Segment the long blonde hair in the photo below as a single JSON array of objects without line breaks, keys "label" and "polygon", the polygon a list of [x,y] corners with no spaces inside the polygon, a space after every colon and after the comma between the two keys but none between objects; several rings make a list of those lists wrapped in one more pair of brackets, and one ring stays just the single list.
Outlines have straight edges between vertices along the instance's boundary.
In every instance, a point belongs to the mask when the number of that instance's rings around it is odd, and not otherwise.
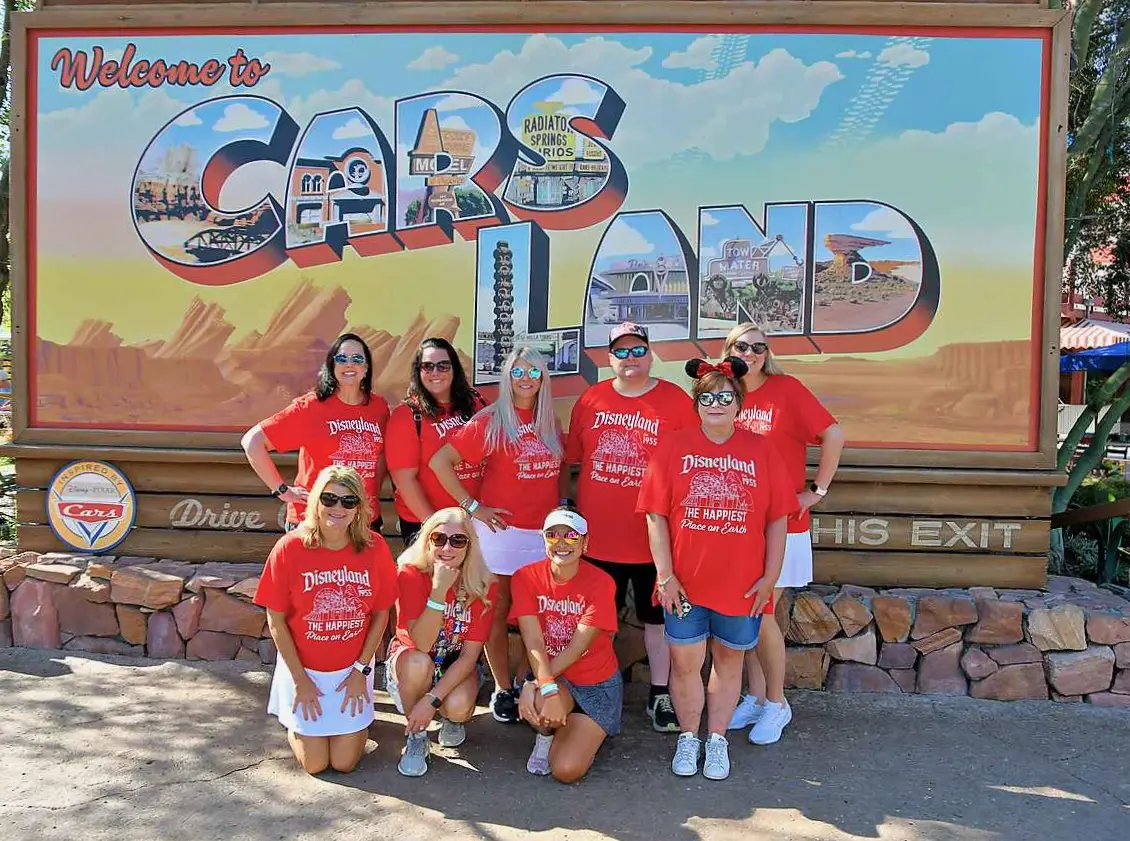
[{"label": "long blonde hair", "polygon": [[464,560],[460,568],[459,587],[458,592],[460,600],[465,601],[478,599],[488,606],[490,602],[487,597],[492,581],[492,576],[486,566],[477,535],[473,527],[470,515],[463,508],[449,507],[438,510],[425,520],[412,544],[400,556],[397,563],[401,566],[413,566],[429,576],[433,573],[433,563],[430,553],[430,536],[439,526],[454,523],[461,526],[468,539]]},{"label": "long blonde hair", "polygon": [[373,543],[370,527],[373,516],[361,476],[352,467],[332,465],[323,469],[316,478],[310,490],[303,522],[296,528],[305,548],[320,548],[323,544],[319,515],[322,507],[320,496],[329,484],[340,484],[361,501],[354,510],[355,516],[346,529],[353,550],[359,552]]},{"label": "long blonde hair", "polygon": [[[764,329],[758,324],[751,322],[745,322],[739,324],[730,331],[726,338],[721,355],[723,359],[733,354],[733,346],[746,332],[757,331],[766,337],[766,344],[768,345],[768,337]],[[776,375],[783,375],[785,372],[776,361],[773,355],[771,346],[766,352],[762,370],[767,376]]]},{"label": "long blonde hair", "polygon": [[550,375],[545,359],[536,349],[528,345],[517,345],[502,363],[498,399],[480,412],[487,415],[485,442],[488,454],[510,447],[517,447],[520,437],[520,424],[513,398],[510,369],[521,361],[542,371],[541,385],[536,398],[533,431],[554,457],[559,458],[563,455],[563,445],[556,417],[553,408]]}]

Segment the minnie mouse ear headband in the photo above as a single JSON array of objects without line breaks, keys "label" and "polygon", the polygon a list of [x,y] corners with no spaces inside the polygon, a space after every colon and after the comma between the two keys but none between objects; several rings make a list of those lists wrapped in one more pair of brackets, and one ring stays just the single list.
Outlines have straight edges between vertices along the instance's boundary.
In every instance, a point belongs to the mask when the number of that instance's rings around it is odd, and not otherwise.
[{"label": "minnie mouse ear headband", "polygon": [[701,359],[693,359],[686,362],[685,371],[688,376],[693,379],[700,379],[708,373],[717,372],[732,380],[738,380],[745,376],[749,369],[747,364],[740,357],[730,356],[719,363],[713,364]]}]

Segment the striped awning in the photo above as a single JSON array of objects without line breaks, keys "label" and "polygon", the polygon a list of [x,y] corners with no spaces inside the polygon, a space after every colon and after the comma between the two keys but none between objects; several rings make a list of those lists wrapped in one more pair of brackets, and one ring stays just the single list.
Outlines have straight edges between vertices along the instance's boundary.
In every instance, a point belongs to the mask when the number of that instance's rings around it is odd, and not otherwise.
[{"label": "striped awning", "polygon": [[1060,331],[1060,342],[1062,351],[1067,352],[1077,351],[1109,346],[1130,340],[1130,325],[1111,322],[1100,322],[1089,320],[1083,320],[1074,325],[1062,327]]}]

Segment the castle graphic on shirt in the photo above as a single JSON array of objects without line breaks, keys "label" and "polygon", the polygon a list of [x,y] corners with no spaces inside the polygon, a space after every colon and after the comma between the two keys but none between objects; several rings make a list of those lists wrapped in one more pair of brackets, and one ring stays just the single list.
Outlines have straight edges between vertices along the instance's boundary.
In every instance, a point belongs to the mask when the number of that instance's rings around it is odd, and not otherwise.
[{"label": "castle graphic on shirt", "polygon": [[561,460],[553,454],[534,431],[532,423],[519,427],[520,436],[514,461],[517,468],[517,478],[521,480],[550,478],[556,476]]},{"label": "castle graphic on shirt", "polygon": [[557,656],[569,646],[575,633],[578,622],[576,616],[566,617],[550,615],[546,618],[543,634],[547,655],[552,658]]},{"label": "castle graphic on shirt", "polygon": [[378,449],[380,439],[367,431],[343,433],[338,440],[338,448],[330,457],[331,463],[335,465],[350,467],[356,470],[362,477],[368,479],[376,476],[376,461],[374,456]]},{"label": "castle graphic on shirt", "polygon": [[747,493],[741,478],[735,473],[721,473],[704,470],[692,476],[688,493],[681,503],[685,507],[704,508],[737,511],[747,511],[749,507]]},{"label": "castle graphic on shirt", "polygon": [[344,587],[324,586],[318,589],[313,598],[311,610],[303,617],[307,628],[306,635],[307,639],[322,641],[345,641],[358,636],[364,629],[368,612],[366,605],[355,586],[351,584]]},{"label": "castle graphic on shirt", "polygon": [[614,429],[606,429],[601,434],[592,455],[593,462],[604,462],[614,464],[635,466],[646,465],[647,459],[647,450],[643,443],[634,431],[626,431]]}]

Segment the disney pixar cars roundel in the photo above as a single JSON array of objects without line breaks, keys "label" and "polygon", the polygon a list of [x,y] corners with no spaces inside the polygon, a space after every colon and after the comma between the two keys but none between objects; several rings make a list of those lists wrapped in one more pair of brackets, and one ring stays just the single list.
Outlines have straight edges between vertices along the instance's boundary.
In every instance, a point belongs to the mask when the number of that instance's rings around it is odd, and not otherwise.
[{"label": "disney pixar cars roundel", "polygon": [[132,529],[135,521],[137,504],[135,491],[124,474],[111,464],[99,461],[75,461],[63,467],[52,479],[47,493],[47,513],[48,523],[57,538],[76,551],[95,553],[107,552],[120,544]]}]

